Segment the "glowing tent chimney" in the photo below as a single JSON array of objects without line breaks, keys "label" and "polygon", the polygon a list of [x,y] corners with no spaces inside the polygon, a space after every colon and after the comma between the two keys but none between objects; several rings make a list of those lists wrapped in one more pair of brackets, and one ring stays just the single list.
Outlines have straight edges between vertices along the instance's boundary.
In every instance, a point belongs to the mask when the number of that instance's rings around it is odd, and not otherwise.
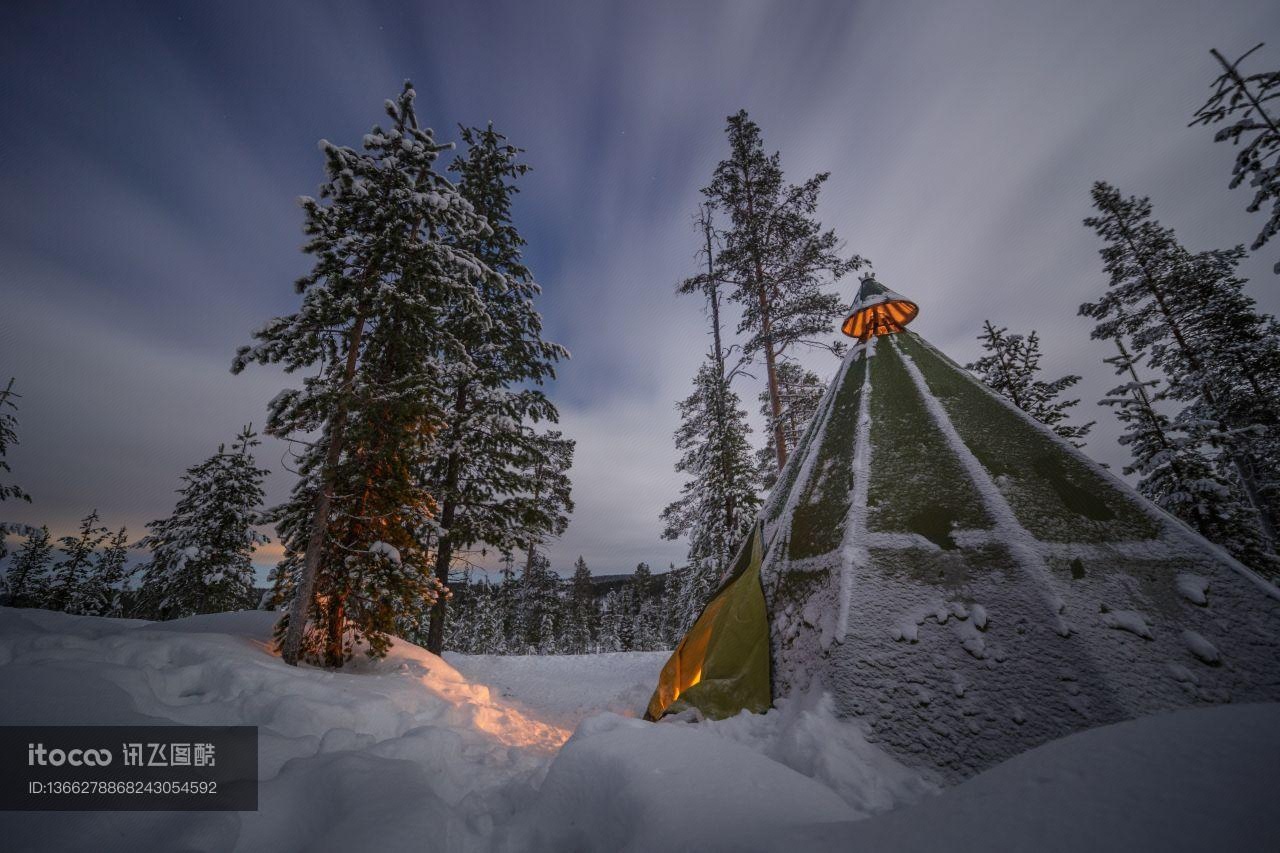
[{"label": "glowing tent chimney", "polygon": [[858,295],[842,326],[842,331],[845,335],[864,341],[874,336],[899,333],[918,315],[918,305],[876,281],[873,275],[869,274],[862,278]]}]

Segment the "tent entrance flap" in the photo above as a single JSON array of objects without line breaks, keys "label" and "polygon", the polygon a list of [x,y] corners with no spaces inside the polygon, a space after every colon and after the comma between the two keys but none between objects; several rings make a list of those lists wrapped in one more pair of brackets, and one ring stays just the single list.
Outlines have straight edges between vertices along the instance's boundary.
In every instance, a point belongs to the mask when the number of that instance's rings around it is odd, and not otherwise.
[{"label": "tent entrance flap", "polygon": [[760,573],[763,556],[763,530],[758,522],[740,550],[731,572],[664,666],[645,715],[646,719],[654,720],[687,707],[697,707],[706,717],[719,718],[731,716],[744,709],[761,713],[771,705],[769,633],[767,614]]}]

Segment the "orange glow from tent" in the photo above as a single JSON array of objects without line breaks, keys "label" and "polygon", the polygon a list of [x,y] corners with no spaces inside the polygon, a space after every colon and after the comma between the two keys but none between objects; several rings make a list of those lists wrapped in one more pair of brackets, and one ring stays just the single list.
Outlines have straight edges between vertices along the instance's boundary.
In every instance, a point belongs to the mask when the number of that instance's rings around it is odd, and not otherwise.
[{"label": "orange glow from tent", "polygon": [[909,300],[895,299],[866,306],[854,312],[847,317],[842,327],[843,333],[860,341],[866,341],[871,337],[902,332],[907,324],[911,322],[918,314],[918,306]]},{"label": "orange glow from tent", "polygon": [[659,697],[651,704],[649,709],[655,720],[686,691],[702,681],[706,654],[717,614],[725,600],[722,595],[712,601],[681,642],[661,672],[658,690]]}]

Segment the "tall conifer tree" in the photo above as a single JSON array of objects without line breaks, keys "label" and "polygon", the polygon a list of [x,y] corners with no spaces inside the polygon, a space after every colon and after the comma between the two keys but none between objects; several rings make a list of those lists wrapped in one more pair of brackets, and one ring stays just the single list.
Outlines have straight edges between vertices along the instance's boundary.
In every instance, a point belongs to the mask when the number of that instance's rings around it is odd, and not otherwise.
[{"label": "tall conifer tree", "polygon": [[[693,393],[678,405],[682,421],[675,434],[676,448],[682,452],[675,469],[689,477],[682,488],[681,497],[667,506],[662,513],[664,539],[689,538],[689,570],[718,579],[737,544],[748,532],[761,502],[757,492],[757,473],[752,463],[746,416],[738,397],[720,380],[714,358],[710,356],[697,372]],[[715,583],[703,583],[707,589]]]},{"label": "tall conifer tree", "polygon": [[1126,381],[1112,390],[1100,404],[1112,407],[1124,430],[1119,442],[1130,450],[1134,460],[1123,469],[1125,474],[1137,474],[1137,489],[1157,505],[1179,518],[1208,539],[1223,546],[1241,561],[1262,572],[1272,574],[1278,569],[1275,558],[1268,554],[1254,517],[1234,495],[1231,484],[1222,477],[1202,451],[1198,439],[1181,428],[1159,409],[1158,381],[1139,379],[1136,360],[1117,337],[1118,355],[1106,360]]},{"label": "tall conifer tree", "polygon": [[[525,243],[512,222],[512,200],[518,190],[515,181],[530,168],[516,159],[522,152],[492,127],[460,129],[468,150],[449,167],[459,175],[458,191],[488,227],[456,235],[456,244],[485,265],[473,278],[487,310],[482,316],[464,305],[442,317],[465,349],[466,357],[448,365],[440,404],[448,424],[425,476],[440,506],[434,556],[436,580],[446,585],[455,552],[482,543],[504,551],[561,531],[573,506],[565,494],[564,502],[528,500],[539,487],[540,471],[554,464],[556,454],[572,453],[572,443],[560,438],[568,449],[553,447],[547,434],[537,432],[531,424],[558,421],[558,412],[539,386],[555,376],[554,364],[569,354],[563,347],[542,339],[542,321],[532,302],[542,292],[521,258]],[[437,654],[442,651],[446,598],[434,602],[426,647]]]},{"label": "tall conifer tree", "polygon": [[[824,230],[815,216],[820,190],[830,173],[821,173],[798,185],[784,185],[779,153],[766,155],[760,129],[743,110],[728,118],[726,131],[731,155],[718,165],[704,195],[730,217],[731,226],[723,235],[724,245],[715,258],[721,278],[732,286],[728,297],[743,307],[739,331],[749,333],[743,352],[764,357],[774,432],[772,438],[779,470],[786,461],[787,451],[781,418],[782,402],[777,374],[777,363],[791,347],[829,333],[845,307],[840,297],[824,288],[865,263],[859,256],[841,257],[841,247],[833,230]],[[835,351],[842,345],[828,345]]]},{"label": "tall conifer tree", "polygon": [[[1240,413],[1259,411],[1256,402],[1236,402],[1231,398],[1254,393],[1247,383],[1217,384],[1214,378],[1240,369],[1236,359],[1236,333],[1222,323],[1253,329],[1265,339],[1275,325],[1256,313],[1240,289],[1243,282],[1230,273],[1241,256],[1238,250],[1192,254],[1179,244],[1173,231],[1153,220],[1148,198],[1127,197],[1102,181],[1091,190],[1097,215],[1085,219],[1085,225],[1094,229],[1106,244],[1100,251],[1110,280],[1108,289],[1098,301],[1082,305],[1079,312],[1098,321],[1092,337],[1103,339],[1130,338],[1136,350],[1147,353],[1148,363],[1163,372],[1168,381],[1167,397],[1187,403],[1181,418],[1197,442],[1213,445],[1255,517],[1268,550],[1275,553],[1277,522],[1277,494],[1269,484],[1277,478],[1268,456],[1267,427]],[[1214,316],[1224,304],[1233,301],[1239,313],[1231,317]],[[1246,363],[1263,364],[1265,357],[1250,355]]]},{"label": "tall conifer tree", "polygon": [[358,150],[322,142],[327,174],[318,199],[303,199],[313,269],[296,284],[303,301],[296,313],[270,321],[235,358],[235,372],[252,362],[283,364],[288,371],[315,370],[300,389],[289,389],[273,399],[267,432],[295,440],[314,435],[298,458],[301,477],[289,502],[271,513],[287,555],[275,573],[277,601],[289,607],[278,628],[283,658],[292,665],[304,654],[338,667],[362,641],[370,655],[382,655],[397,624],[441,593],[423,540],[441,533],[435,498],[422,484],[421,472],[447,419],[441,405],[458,365],[469,362],[468,343],[454,332],[486,326],[485,287],[499,286],[499,277],[465,247],[492,230],[434,164],[445,146],[416,121],[413,88],[407,83],[397,99],[386,104],[391,126],[375,126]]}]

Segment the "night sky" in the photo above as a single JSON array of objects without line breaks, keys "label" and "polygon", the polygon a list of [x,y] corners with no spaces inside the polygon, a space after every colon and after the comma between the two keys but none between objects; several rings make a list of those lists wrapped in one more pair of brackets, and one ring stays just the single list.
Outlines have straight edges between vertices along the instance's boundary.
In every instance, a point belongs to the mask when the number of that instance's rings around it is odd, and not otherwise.
[{"label": "night sky", "polygon": [[[297,306],[291,282],[306,269],[297,196],[314,193],[323,173],[317,139],[355,145],[407,77],[416,85],[420,118],[444,140],[457,140],[457,124],[496,123],[532,164],[515,211],[542,296],[547,335],[574,353],[551,392],[578,447],[573,479],[577,509],[567,534],[548,550],[561,572],[581,553],[598,574],[682,560],[686,544],[661,541],[658,513],[679,491],[671,432],[708,338],[699,300],[674,295],[674,284],[696,269],[692,215],[716,162],[725,155],[724,119],[746,107],[793,182],[830,170],[819,215],[888,285],[921,303],[916,329],[960,362],[974,358],[982,320],[1041,333],[1049,374],[1080,373],[1081,415],[1099,420],[1087,452],[1118,467],[1124,460],[1113,419],[1094,403],[1115,382],[1076,307],[1104,287],[1096,238],[1081,225],[1094,179],[1152,198],[1156,215],[1194,250],[1251,241],[1264,217],[1245,212],[1249,192],[1227,188],[1234,151],[1202,127],[1185,127],[1216,74],[1211,46],[1233,56],[1266,39],[1259,70],[1280,65],[1280,4],[1200,3],[464,3],[29,3],[6,8],[0,56],[0,378],[18,377],[22,439],[8,459],[35,503],[2,505],[4,520],[49,524],[58,535],[96,506],[107,524],[136,531],[171,510],[179,475],[249,423],[263,424],[268,400],[291,380],[265,367],[230,375],[231,356],[265,320]],[[1246,264],[1251,292],[1268,312],[1280,309],[1280,281],[1268,271],[1280,254],[1274,242]],[[283,499],[294,479],[280,465],[285,446],[268,439],[258,458],[272,469],[268,500]],[[737,389],[754,414],[762,382],[747,379]],[[825,378],[836,368],[829,355],[806,359]]]}]

